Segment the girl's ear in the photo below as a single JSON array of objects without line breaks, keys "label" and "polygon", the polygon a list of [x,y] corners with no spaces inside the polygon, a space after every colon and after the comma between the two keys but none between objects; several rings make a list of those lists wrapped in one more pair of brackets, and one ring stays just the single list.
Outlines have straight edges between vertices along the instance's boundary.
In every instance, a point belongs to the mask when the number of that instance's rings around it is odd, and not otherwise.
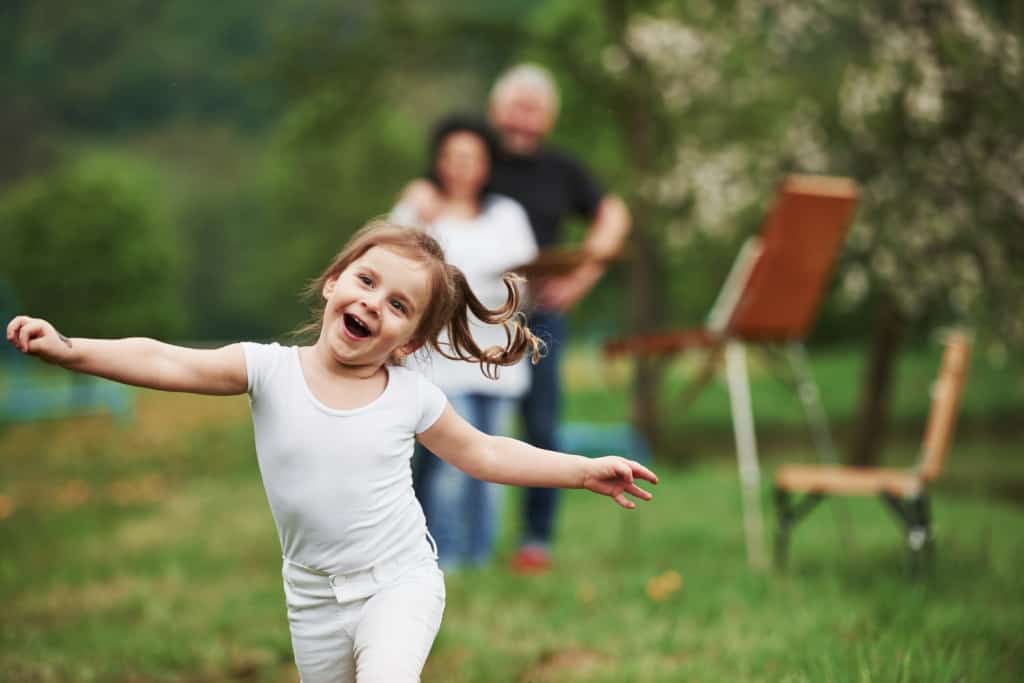
[{"label": "girl's ear", "polygon": [[333,294],[334,289],[338,280],[338,275],[328,279],[325,283],[322,290],[322,295],[325,300],[330,298]]},{"label": "girl's ear", "polygon": [[421,340],[419,341],[410,341],[396,349],[394,353],[403,359],[411,355],[421,348],[425,343]]}]

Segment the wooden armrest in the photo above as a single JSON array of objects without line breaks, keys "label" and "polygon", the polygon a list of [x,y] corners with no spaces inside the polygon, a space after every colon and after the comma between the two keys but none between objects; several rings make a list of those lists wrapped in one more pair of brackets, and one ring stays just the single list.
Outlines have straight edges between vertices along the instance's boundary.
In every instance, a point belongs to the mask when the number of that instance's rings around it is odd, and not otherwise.
[{"label": "wooden armrest", "polygon": [[713,348],[721,343],[721,339],[704,328],[696,328],[613,339],[604,344],[604,354],[610,357],[622,355],[645,355],[650,356],[669,355],[693,348],[708,349]]},{"label": "wooden armrest", "polygon": [[[511,270],[529,279],[540,279],[560,276],[568,274],[589,258],[584,249],[577,247],[550,247],[542,250],[535,260],[512,269]],[[622,260],[627,257],[626,250],[612,258],[603,262],[605,263]]]}]

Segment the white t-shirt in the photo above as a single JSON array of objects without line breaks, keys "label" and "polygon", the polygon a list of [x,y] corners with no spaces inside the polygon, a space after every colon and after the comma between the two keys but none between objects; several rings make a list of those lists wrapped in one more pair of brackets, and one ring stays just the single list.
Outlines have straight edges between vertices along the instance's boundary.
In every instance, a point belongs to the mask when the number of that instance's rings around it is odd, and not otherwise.
[{"label": "white t-shirt", "polygon": [[441,415],[447,402],[442,392],[420,374],[401,367],[387,366],[388,380],[384,393],[367,405],[353,410],[335,410],[324,405],[313,396],[302,373],[297,347],[243,343],[259,468],[285,557],[298,564],[334,574],[363,569],[409,553],[421,552],[426,540],[426,527],[422,510],[413,493],[410,463],[416,434],[426,431]]},{"label": "white t-shirt", "polygon": [[[505,304],[507,293],[501,276],[509,270],[534,260],[538,253],[538,248],[525,211],[518,202],[500,195],[490,194],[483,202],[480,215],[473,219],[466,219],[444,216],[423,228],[441,244],[448,263],[461,269],[476,297],[490,309]],[[526,359],[517,365],[500,368],[500,379],[492,380],[483,375],[478,364],[448,359],[435,352],[421,351],[410,358],[406,366],[420,371],[450,396],[468,393],[479,393],[515,398],[522,396],[529,387],[530,374]],[[496,345],[504,347],[507,342],[503,326],[485,324],[470,315],[473,338],[481,349]],[[418,219],[410,207],[400,204],[391,214],[392,220],[409,225],[419,225]],[[447,337],[442,335],[440,342],[447,342]]]}]

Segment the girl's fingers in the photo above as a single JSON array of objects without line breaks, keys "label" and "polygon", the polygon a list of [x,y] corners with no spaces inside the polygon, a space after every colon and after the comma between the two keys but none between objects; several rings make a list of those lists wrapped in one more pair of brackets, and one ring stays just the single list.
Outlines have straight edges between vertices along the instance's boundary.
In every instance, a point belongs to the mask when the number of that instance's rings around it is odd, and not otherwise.
[{"label": "girl's fingers", "polygon": [[25,316],[17,316],[13,319],[12,319],[7,327],[7,339],[13,343],[16,341],[18,331],[27,319]]},{"label": "girl's fingers", "polygon": [[633,480],[633,471],[628,461],[616,460],[613,465],[613,474],[617,477],[623,479],[628,484],[632,484]]},{"label": "girl's fingers", "polygon": [[32,340],[42,336],[46,332],[42,322],[34,320],[26,324],[21,328],[20,333],[21,348],[25,353],[30,351],[29,345]]},{"label": "girl's fingers", "polygon": [[20,350],[27,353],[29,338],[30,340],[31,323],[27,323],[22,325],[18,331],[17,341],[18,340],[17,346]]},{"label": "girl's fingers", "polygon": [[614,495],[613,498],[620,506],[626,509],[633,509],[637,506],[633,502],[629,500],[620,492]]},{"label": "girl's fingers", "polygon": [[657,484],[658,480],[657,475],[647,468],[640,464],[631,461],[632,469],[632,474],[636,477],[647,481],[653,484]]},{"label": "girl's fingers", "polygon": [[652,499],[652,494],[640,488],[634,484],[631,484],[624,490],[628,493],[642,500],[648,501]]}]

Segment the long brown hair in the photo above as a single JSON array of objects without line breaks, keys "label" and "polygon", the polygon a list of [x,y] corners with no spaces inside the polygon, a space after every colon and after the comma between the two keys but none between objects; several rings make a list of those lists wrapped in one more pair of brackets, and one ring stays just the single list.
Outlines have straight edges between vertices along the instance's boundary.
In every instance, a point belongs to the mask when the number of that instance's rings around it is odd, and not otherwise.
[{"label": "long brown hair", "polygon": [[[449,359],[479,363],[485,376],[496,380],[499,367],[515,364],[529,352],[533,364],[538,361],[544,349],[544,343],[529,330],[520,311],[520,276],[508,273],[502,277],[508,295],[504,304],[494,309],[487,308],[474,294],[461,270],[445,261],[444,252],[436,240],[421,229],[403,226],[384,219],[374,219],[356,233],[318,278],[310,282],[303,291],[304,296],[313,302],[311,320],[296,331],[296,335],[311,336],[320,334],[323,322],[322,292],[328,282],[339,277],[346,268],[374,247],[386,248],[426,265],[430,276],[429,300],[411,340],[415,344],[428,346]],[[470,313],[483,323],[503,325],[506,333],[506,345],[480,348],[472,337]],[[398,365],[403,359],[393,352],[388,362]],[[447,341],[439,340],[442,332],[447,332]]]}]

